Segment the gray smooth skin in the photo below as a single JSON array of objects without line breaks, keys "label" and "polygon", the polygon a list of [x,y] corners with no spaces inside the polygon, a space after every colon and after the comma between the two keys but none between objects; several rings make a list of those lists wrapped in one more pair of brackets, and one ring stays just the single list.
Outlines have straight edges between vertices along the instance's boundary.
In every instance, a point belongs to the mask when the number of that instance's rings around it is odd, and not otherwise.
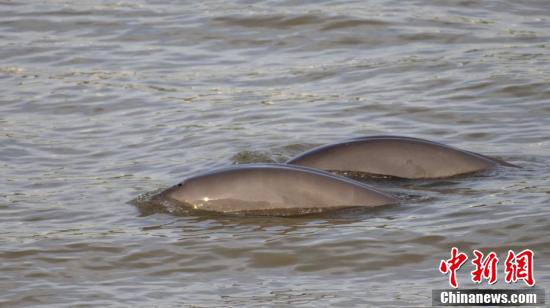
[{"label": "gray smooth skin", "polygon": [[298,165],[330,171],[343,172],[356,172],[374,175],[390,176],[411,179],[430,179],[443,178],[480,172],[493,169],[499,165],[514,166],[479,154],[448,146],[443,144],[422,139],[398,136],[372,136],[352,139],[339,143],[331,144],[312,149],[288,161],[288,164]]},{"label": "gray smooth skin", "polygon": [[237,213],[267,215],[293,215],[320,212],[331,209],[354,207],[371,207],[398,203],[398,199],[377,190],[363,183],[322,171],[304,167],[279,164],[246,164],[213,171],[189,178],[155,196],[152,201],[169,202],[199,210],[226,213]]}]

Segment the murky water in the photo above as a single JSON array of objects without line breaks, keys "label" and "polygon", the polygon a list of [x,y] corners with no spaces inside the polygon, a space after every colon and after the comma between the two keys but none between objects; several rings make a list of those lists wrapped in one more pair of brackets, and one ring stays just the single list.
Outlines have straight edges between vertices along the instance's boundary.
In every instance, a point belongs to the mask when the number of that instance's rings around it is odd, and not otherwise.
[{"label": "murky water", "polygon": [[[448,287],[447,277],[436,271],[440,260],[449,257],[452,245],[470,253],[472,249],[495,250],[503,259],[507,250],[534,249],[537,286],[550,287],[550,153],[550,1],[314,1],[298,3],[290,1],[53,1],[3,1],[0,8],[0,306],[56,305],[221,306],[305,305],[430,306],[432,289]],[[407,200],[402,205],[366,212],[293,218],[174,216],[156,213],[145,215],[126,202],[143,193],[169,186],[193,173],[238,162],[281,161],[315,145],[371,134],[396,134],[430,139],[511,161],[522,169],[504,169],[490,176],[440,181],[382,181],[374,184]],[[471,287],[468,269],[459,272],[460,286]],[[511,287],[500,280],[498,287]]]}]

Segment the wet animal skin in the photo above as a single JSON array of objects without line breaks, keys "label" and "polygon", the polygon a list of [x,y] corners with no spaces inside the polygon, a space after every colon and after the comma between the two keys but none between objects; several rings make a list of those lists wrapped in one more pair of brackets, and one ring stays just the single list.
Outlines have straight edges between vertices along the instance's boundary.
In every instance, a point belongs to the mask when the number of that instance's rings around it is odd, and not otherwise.
[{"label": "wet animal skin", "polygon": [[440,143],[417,138],[398,136],[370,136],[351,139],[337,143],[320,146],[297,156],[288,161],[288,164],[304,166],[328,171],[347,172],[357,172],[369,175],[386,176],[410,179],[437,179],[488,171],[502,165],[513,166],[513,165],[479,154],[445,145]]},{"label": "wet animal skin", "polygon": [[153,201],[160,202],[169,202],[195,210],[217,212],[227,214],[293,215],[320,212],[333,209],[356,207],[372,207],[399,203],[397,199],[372,187],[360,182],[319,170],[304,167],[281,164],[245,164],[212,171],[191,177],[153,197]]}]

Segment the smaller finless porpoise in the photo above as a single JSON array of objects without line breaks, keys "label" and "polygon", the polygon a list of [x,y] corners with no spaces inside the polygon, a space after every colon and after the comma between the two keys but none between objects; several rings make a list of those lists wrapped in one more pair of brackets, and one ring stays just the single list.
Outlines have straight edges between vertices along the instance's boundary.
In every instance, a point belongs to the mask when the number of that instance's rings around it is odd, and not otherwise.
[{"label": "smaller finless porpoise", "polygon": [[191,209],[229,214],[273,215],[284,216],[323,212],[332,209],[358,207],[372,207],[399,203],[397,199],[360,182],[319,170],[304,167],[281,164],[246,164],[212,171],[188,178],[182,182],[158,194],[152,198],[153,202],[166,202]]},{"label": "smaller finless porpoise", "polygon": [[387,176],[410,179],[435,179],[476,173],[491,170],[500,165],[514,166],[480,154],[459,149],[439,143],[417,138],[397,136],[371,136],[351,139],[338,143],[321,146],[306,152],[288,161],[288,164],[298,165],[335,172],[346,172],[363,174],[375,176]]}]

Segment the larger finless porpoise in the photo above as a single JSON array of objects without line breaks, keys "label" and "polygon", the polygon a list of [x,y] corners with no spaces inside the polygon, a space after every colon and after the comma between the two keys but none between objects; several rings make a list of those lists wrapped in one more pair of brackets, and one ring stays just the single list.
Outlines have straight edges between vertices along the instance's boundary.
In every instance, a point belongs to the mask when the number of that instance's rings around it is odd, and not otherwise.
[{"label": "larger finless porpoise", "polygon": [[360,173],[381,176],[388,176],[411,179],[429,179],[442,178],[475,173],[490,170],[499,165],[513,165],[482,155],[452,147],[439,143],[417,138],[397,136],[372,136],[357,138],[338,143],[321,146],[306,152],[288,161],[287,163],[330,171]]},{"label": "larger finless porpoise", "polygon": [[231,214],[275,215],[285,216],[321,212],[332,209],[355,207],[371,207],[398,203],[398,199],[375,189],[363,183],[322,171],[304,167],[279,164],[245,164],[212,171],[191,177],[153,197],[152,201],[174,203],[191,209]]}]

